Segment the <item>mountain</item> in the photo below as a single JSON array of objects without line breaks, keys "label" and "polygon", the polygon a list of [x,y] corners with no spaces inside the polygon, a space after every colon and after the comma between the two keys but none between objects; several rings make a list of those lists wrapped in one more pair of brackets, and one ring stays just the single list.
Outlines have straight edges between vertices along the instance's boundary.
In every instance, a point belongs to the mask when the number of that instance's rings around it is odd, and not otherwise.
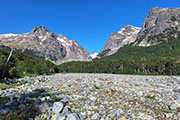
[{"label": "mountain", "polygon": [[23,51],[23,52],[32,54],[36,56],[45,58],[50,60],[58,64],[65,62],[72,61],[88,61],[92,59],[87,51],[83,48],[74,40],[70,40],[65,36],[61,34],[56,35],[48,29],[45,29],[47,28],[40,26],[38,26],[32,30],[28,33],[22,34],[16,34],[12,33],[6,34],[1,34],[0,37],[0,45],[8,46],[12,47],[17,48]]},{"label": "mountain", "polygon": [[117,49],[119,49],[125,46],[125,45],[129,45],[130,44],[136,40],[136,36],[140,30],[141,28],[136,27],[129,25],[128,25],[124,27],[117,32],[111,34],[109,39],[108,40],[105,44],[102,50],[99,55],[100,57],[105,56],[107,56],[113,54],[119,50]]},{"label": "mountain", "polygon": [[143,23],[143,27],[142,28],[137,34],[136,39],[132,44],[122,47],[114,54],[113,55],[102,58],[102,59],[106,59],[110,60],[113,59],[136,58],[149,57],[147,58],[156,57],[173,57],[180,56],[180,40],[179,42],[180,34],[180,8],[163,8],[155,7],[151,9]]},{"label": "mountain", "polygon": [[98,55],[98,53],[94,52],[91,54],[90,55],[92,59],[95,59]]},{"label": "mountain", "polygon": [[[133,36],[134,40],[131,44],[127,44],[122,47],[122,43],[116,45],[121,47],[113,54],[109,55],[108,52],[111,52],[111,49],[116,49],[115,45],[110,45],[115,42],[113,40],[111,41],[113,35],[111,35],[111,39],[107,42],[105,46],[113,46],[112,48],[110,47],[104,47],[105,53],[101,52],[100,55],[102,55],[100,59],[95,59],[91,62],[72,62],[67,64],[63,64],[58,67],[58,70],[64,72],[69,72],[100,73],[106,73],[129,74],[139,74],[174,75],[180,75],[180,8],[161,8],[155,7],[152,8],[144,21],[142,29]],[[119,40],[116,37],[114,40]],[[122,39],[122,41],[124,40],[126,39]]]},{"label": "mountain", "polygon": [[146,18],[144,21],[143,26],[139,33],[138,32],[137,38],[135,44],[139,46],[149,46],[156,45],[163,42],[163,41],[167,41],[168,39],[173,37],[177,38],[178,34],[177,30],[178,31],[180,31],[180,8],[163,8],[155,7],[151,9]]}]

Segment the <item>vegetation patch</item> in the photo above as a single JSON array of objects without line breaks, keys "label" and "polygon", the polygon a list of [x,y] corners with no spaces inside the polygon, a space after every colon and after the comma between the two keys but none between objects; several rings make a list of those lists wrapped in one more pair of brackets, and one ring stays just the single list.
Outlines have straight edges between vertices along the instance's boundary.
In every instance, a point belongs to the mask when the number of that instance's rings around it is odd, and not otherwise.
[{"label": "vegetation patch", "polygon": [[[5,77],[8,78],[14,78],[28,76],[35,75],[39,75],[48,74],[57,73],[57,66],[52,63],[51,62],[46,60],[42,58],[35,57],[33,56],[27,55],[21,52],[15,50],[13,53],[12,57],[11,57],[5,73]],[[0,71],[2,71],[6,61],[9,55],[9,51],[8,47],[1,49],[2,47],[0,49]]]},{"label": "vegetation patch", "polygon": [[29,107],[24,109],[23,109],[10,112],[9,112],[2,116],[0,114],[1,119],[4,120],[28,120],[29,118],[33,118],[38,114],[39,114],[37,110],[31,107]]},{"label": "vegetation patch", "polygon": [[0,83],[0,90],[4,90],[8,88],[9,86],[8,85],[4,83]]},{"label": "vegetation patch", "polygon": [[150,95],[148,94],[144,97],[151,99],[155,99],[155,96],[154,95]]},{"label": "vegetation patch", "polygon": [[9,100],[9,98],[7,97],[0,97],[0,107],[4,106]]}]

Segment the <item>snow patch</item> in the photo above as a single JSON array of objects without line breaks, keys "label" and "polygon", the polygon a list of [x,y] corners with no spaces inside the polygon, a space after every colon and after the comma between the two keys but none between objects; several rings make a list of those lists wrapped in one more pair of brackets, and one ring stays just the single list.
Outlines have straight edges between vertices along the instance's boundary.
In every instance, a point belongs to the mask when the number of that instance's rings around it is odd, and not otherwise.
[{"label": "snow patch", "polygon": [[43,37],[44,36],[39,36],[39,39],[42,39]]},{"label": "snow patch", "polygon": [[93,53],[90,55],[93,59],[97,57],[98,53],[94,53],[96,52]]},{"label": "snow patch", "polygon": [[58,37],[57,40],[61,42],[63,46],[70,46],[72,44],[68,44],[64,39]]},{"label": "snow patch", "polygon": [[0,38],[4,38],[13,37],[17,36],[19,34],[10,33],[8,34],[0,34]]}]

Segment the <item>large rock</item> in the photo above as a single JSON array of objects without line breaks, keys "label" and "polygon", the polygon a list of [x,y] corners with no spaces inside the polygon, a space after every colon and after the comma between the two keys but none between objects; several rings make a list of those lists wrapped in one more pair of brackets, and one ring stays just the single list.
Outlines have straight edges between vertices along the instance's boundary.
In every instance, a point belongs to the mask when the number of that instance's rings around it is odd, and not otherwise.
[{"label": "large rock", "polygon": [[18,49],[22,50],[25,53],[36,56],[45,58],[50,60],[57,64],[69,61],[88,61],[92,59],[90,56],[91,55],[74,40],[70,40],[65,36],[61,34],[56,35],[48,29],[45,29],[47,28],[40,26],[38,26],[32,30],[31,31],[30,33],[20,34],[15,34],[11,33],[7,34],[0,34],[0,45],[11,46]]},{"label": "large rock", "polygon": [[64,105],[62,102],[55,102],[53,105],[53,112],[57,114],[58,114],[63,111]]},{"label": "large rock", "polygon": [[115,51],[116,53],[118,49],[125,46],[126,45],[128,45],[132,43],[136,40],[136,36],[140,30],[141,28],[136,27],[129,25],[128,25],[124,27],[119,31],[115,33],[112,33],[110,37],[106,43],[105,44],[102,50],[99,55],[100,57],[105,56],[107,56],[115,53]]}]

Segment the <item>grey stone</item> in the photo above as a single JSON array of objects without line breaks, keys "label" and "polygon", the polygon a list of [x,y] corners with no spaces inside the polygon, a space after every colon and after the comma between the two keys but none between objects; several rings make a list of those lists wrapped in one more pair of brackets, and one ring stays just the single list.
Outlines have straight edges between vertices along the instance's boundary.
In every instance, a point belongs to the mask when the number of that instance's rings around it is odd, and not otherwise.
[{"label": "grey stone", "polygon": [[16,100],[12,100],[8,102],[4,105],[10,106],[13,105],[18,105],[18,101]]},{"label": "grey stone", "polygon": [[175,98],[176,100],[180,100],[180,92],[177,92],[173,95],[175,95]]},{"label": "grey stone", "polygon": [[115,110],[111,110],[109,115],[107,115],[111,118],[113,118],[117,115],[117,111]]},{"label": "grey stone", "polygon": [[100,105],[99,108],[100,109],[99,113],[101,114],[105,114],[106,112],[106,110],[103,105]]},{"label": "grey stone", "polygon": [[63,114],[66,115],[67,115],[72,113],[68,106],[65,106],[63,110]]},{"label": "grey stone", "polygon": [[66,116],[64,115],[60,115],[56,117],[56,120],[65,120],[66,118]]},{"label": "grey stone", "polygon": [[0,109],[0,114],[5,114],[9,112],[9,109]]},{"label": "grey stone", "polygon": [[87,118],[87,115],[83,115],[79,118],[83,120]]},{"label": "grey stone", "polygon": [[53,105],[53,112],[57,114],[60,114],[58,113],[62,112],[63,108],[64,108],[64,104],[61,102],[55,102]]},{"label": "grey stone", "polygon": [[180,107],[180,104],[176,103],[173,103],[170,107],[170,109],[175,110],[179,107]]},{"label": "grey stone", "polygon": [[100,119],[100,115],[97,113],[95,113],[91,118],[91,120],[99,120]]},{"label": "grey stone", "polygon": [[42,112],[46,112],[49,108],[49,107],[48,103],[44,103],[39,106],[39,110]]},{"label": "grey stone", "polygon": [[122,114],[124,114],[124,111],[122,109],[118,109],[117,112],[117,118],[120,119]]},{"label": "grey stone", "polygon": [[71,114],[68,115],[66,120],[80,120],[79,115],[75,113]]},{"label": "grey stone", "polygon": [[35,100],[34,104],[41,104],[42,100],[41,102],[41,98],[40,100],[39,98]]},{"label": "grey stone", "polygon": [[21,104],[18,106],[19,109],[23,109],[27,107],[25,106],[27,105]]},{"label": "grey stone", "polygon": [[142,91],[138,91],[137,94],[138,97],[142,97],[143,96],[143,92]]},{"label": "grey stone", "polygon": [[90,96],[90,100],[92,101],[96,101],[97,98],[93,96]]}]

